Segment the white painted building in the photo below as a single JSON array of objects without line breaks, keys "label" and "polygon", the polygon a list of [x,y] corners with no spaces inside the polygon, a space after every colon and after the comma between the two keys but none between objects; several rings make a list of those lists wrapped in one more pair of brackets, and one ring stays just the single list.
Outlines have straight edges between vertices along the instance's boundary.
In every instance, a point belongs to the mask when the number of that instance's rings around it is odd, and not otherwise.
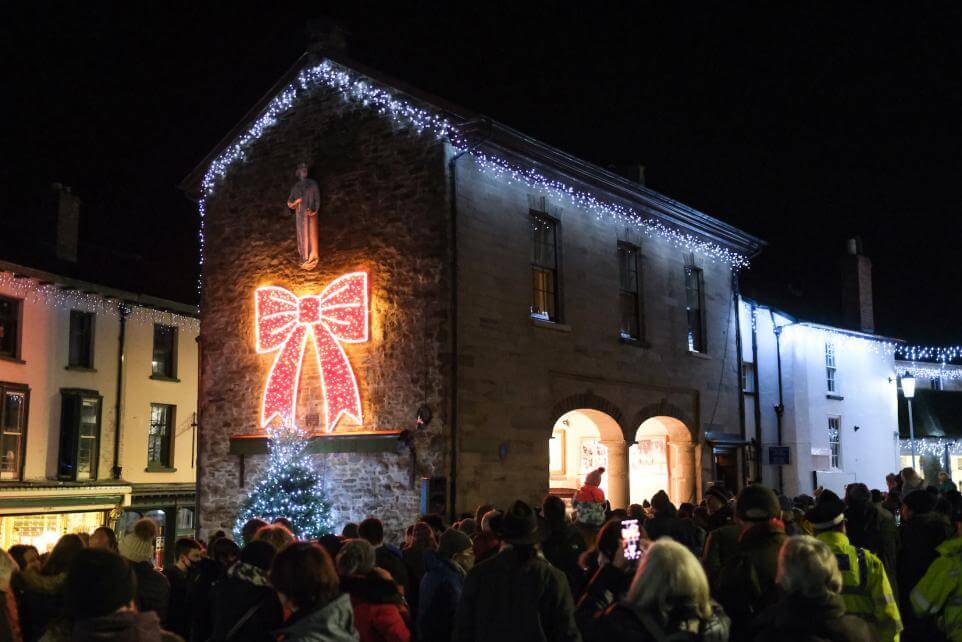
[{"label": "white painted building", "polygon": [[[842,493],[846,484],[859,481],[873,488],[885,489],[885,475],[900,468],[899,456],[896,365],[893,353],[897,340],[877,335],[800,321],[782,312],[743,298],[738,305],[742,337],[743,387],[746,434],[760,445],[752,476],[790,496],[812,492],[819,485]],[[788,458],[783,462],[786,447]]]}]

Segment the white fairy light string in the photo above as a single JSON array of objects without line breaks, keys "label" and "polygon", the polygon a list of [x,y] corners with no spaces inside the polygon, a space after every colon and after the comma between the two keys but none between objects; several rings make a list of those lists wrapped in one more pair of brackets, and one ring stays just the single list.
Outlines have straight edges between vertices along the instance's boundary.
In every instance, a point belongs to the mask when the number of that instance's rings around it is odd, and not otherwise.
[{"label": "white fairy light string", "polygon": [[211,162],[201,181],[201,196],[198,207],[201,220],[200,233],[200,263],[204,264],[205,248],[204,220],[206,216],[207,200],[213,193],[218,180],[224,177],[235,163],[245,160],[248,148],[277,122],[280,116],[290,110],[301,96],[317,86],[325,86],[339,93],[344,99],[389,117],[402,126],[412,127],[417,133],[430,132],[439,140],[447,140],[457,151],[468,151],[483,171],[512,182],[517,182],[587,210],[597,217],[608,216],[620,222],[635,225],[648,235],[658,235],[677,247],[696,252],[711,259],[729,263],[735,270],[749,266],[748,258],[719,244],[673,228],[651,215],[620,204],[603,201],[589,193],[558,180],[548,178],[534,169],[525,169],[502,158],[471,149],[468,142],[456,126],[442,114],[419,107],[329,60],[325,60],[319,64],[302,70],[294,81],[276,95],[249,127]]},{"label": "white fairy light string", "polygon": [[3,270],[0,274],[0,288],[13,293],[19,298],[29,302],[69,309],[119,316],[122,305],[126,317],[131,320],[179,327],[186,330],[199,331],[199,322],[197,318],[172,311],[149,307],[133,302],[93,292],[60,287],[51,283],[45,283],[31,277],[19,276]]}]

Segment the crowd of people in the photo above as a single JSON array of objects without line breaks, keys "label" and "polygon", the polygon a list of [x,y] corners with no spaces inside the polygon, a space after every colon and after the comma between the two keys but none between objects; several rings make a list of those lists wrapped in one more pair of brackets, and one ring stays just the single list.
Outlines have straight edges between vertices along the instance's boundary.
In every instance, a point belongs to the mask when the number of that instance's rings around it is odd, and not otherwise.
[{"label": "crowd of people", "polygon": [[[723,487],[711,487],[700,505],[674,505],[663,490],[642,504],[611,510],[600,487],[604,469],[593,471],[569,504],[551,494],[536,508],[518,500],[506,506],[483,505],[449,526],[438,514],[423,515],[405,530],[401,547],[386,541],[384,525],[374,516],[314,541],[299,541],[286,519],[248,521],[236,542],[220,531],[206,543],[189,537],[176,540],[173,565],[155,569],[157,525],[142,518],[120,539],[106,526],[89,535],[65,534],[48,554],[22,544],[0,552],[0,641],[269,641],[451,642],[768,641],[962,640],[962,496],[949,479],[928,487],[911,467],[889,476],[885,493],[850,483],[842,497],[828,489],[788,499],[759,484],[746,486],[733,498]],[[624,544],[629,525],[642,534],[636,548]]]}]

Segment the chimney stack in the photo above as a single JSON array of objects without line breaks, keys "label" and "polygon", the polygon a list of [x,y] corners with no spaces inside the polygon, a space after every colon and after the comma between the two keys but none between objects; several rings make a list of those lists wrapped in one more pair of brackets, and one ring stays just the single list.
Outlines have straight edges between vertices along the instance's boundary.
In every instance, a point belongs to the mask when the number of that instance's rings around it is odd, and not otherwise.
[{"label": "chimney stack", "polygon": [[862,254],[863,251],[861,237],[856,237],[847,240],[847,251],[840,262],[841,275],[843,316],[845,324],[854,329],[869,333],[875,333],[872,285],[872,269],[870,259]]},{"label": "chimney stack", "polygon": [[51,187],[54,193],[56,213],[56,227],[55,250],[57,259],[76,263],[78,259],[79,231],[80,201],[79,197],[72,193],[71,188],[60,183],[53,183]]}]

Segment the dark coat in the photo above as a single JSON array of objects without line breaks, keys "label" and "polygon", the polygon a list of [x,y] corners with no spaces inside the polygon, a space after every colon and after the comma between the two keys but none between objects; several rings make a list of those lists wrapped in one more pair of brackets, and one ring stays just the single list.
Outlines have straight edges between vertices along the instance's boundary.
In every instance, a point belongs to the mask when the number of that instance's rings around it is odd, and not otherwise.
[{"label": "dark coat", "polygon": [[633,608],[620,604],[616,604],[581,625],[585,642],[661,642],[666,637],[678,635],[702,642],[727,642],[729,635],[729,621],[719,605],[713,604],[715,610],[709,619],[699,620],[698,633],[680,628],[685,621],[698,619],[697,616],[681,615],[666,623],[660,622],[656,614],[650,614],[649,619],[653,627],[657,627],[661,630],[653,634],[639,614]]},{"label": "dark coat", "polygon": [[703,549],[702,562],[710,583],[714,585],[723,566],[738,550],[738,540],[742,529],[736,524],[727,524],[709,532]]},{"label": "dark coat", "polygon": [[649,537],[653,541],[665,536],[670,537],[693,551],[697,549],[696,527],[692,521],[679,518],[675,509],[669,506],[661,509],[651,518],[645,521],[644,528]]},{"label": "dark coat", "polygon": [[191,590],[191,615],[190,640],[194,642],[206,642],[210,639],[212,630],[212,592],[214,584],[226,576],[226,569],[218,562],[209,558],[204,558],[198,562],[198,573]]},{"label": "dark coat", "polygon": [[630,587],[634,573],[631,569],[620,569],[611,564],[607,564],[596,569],[587,583],[584,591],[577,602],[575,614],[577,624],[583,633],[590,626],[591,622],[624,596]]},{"label": "dark coat", "polygon": [[450,642],[454,626],[455,613],[462,593],[465,573],[455,562],[442,558],[430,551],[425,558],[426,571],[420,586],[420,606],[417,617],[418,642]]},{"label": "dark coat", "polygon": [[582,640],[574,619],[574,608],[570,591],[564,574],[538,555],[524,560],[514,548],[507,548],[494,557],[476,566],[467,576],[456,616],[454,640],[458,642],[576,642]]},{"label": "dark coat", "polygon": [[579,531],[572,526],[563,523],[551,525],[549,535],[541,545],[541,549],[544,556],[549,562],[564,573],[568,580],[573,598],[579,596],[585,583],[585,574],[579,563],[579,558],[586,548],[585,543]]},{"label": "dark coat", "polygon": [[171,632],[162,629],[157,614],[152,612],[144,613],[126,611],[102,617],[84,620],[75,624],[71,635],[69,639],[73,642],[183,642],[183,638]]},{"label": "dark coat", "polygon": [[190,625],[190,617],[189,594],[191,582],[187,572],[183,571],[175,565],[170,565],[163,570],[163,574],[168,580],[170,588],[167,616],[167,620],[163,624],[170,631],[184,638],[189,637]]},{"label": "dark coat", "polygon": [[375,548],[375,563],[379,567],[390,573],[393,579],[399,586],[403,588],[406,595],[411,592],[409,577],[406,567],[400,555],[396,554],[386,546],[382,545]]},{"label": "dark coat", "polygon": [[276,592],[270,587],[257,585],[237,577],[228,577],[216,583],[211,592],[211,628],[213,641],[225,640],[228,633],[254,606],[258,607],[249,618],[233,635],[230,642],[273,642],[274,638],[272,632],[283,624],[283,609]]},{"label": "dark coat", "polygon": [[419,602],[419,589],[421,581],[425,572],[425,554],[429,549],[419,546],[413,546],[403,550],[402,554],[403,562],[406,569],[408,580],[408,592],[406,596],[408,603],[416,615]]},{"label": "dark coat", "polygon": [[324,606],[311,610],[303,609],[293,613],[285,623],[284,628],[276,632],[284,642],[355,642],[359,640],[357,632],[354,627],[354,615],[349,596],[343,594]]},{"label": "dark coat", "polygon": [[734,639],[739,640],[748,639],[747,633],[750,622],[758,613],[775,603],[778,597],[775,581],[779,551],[787,537],[780,523],[773,521],[756,524],[743,531],[739,537],[735,554],[723,565],[713,586],[713,595],[720,602],[731,619]]},{"label": "dark coat", "polygon": [[20,615],[23,638],[25,642],[34,642],[40,638],[51,624],[63,617],[64,608],[63,587],[66,577],[66,573],[55,575],[41,575],[36,569],[29,569],[17,576],[23,588],[20,603]]},{"label": "dark coat", "polygon": [[900,611],[904,614],[912,614],[909,598],[912,590],[924,575],[930,565],[939,555],[936,549],[942,542],[954,535],[954,529],[945,516],[934,512],[913,516],[910,520],[902,522],[899,528],[899,547],[896,571]]},{"label": "dark coat", "polygon": [[865,621],[853,615],[846,614],[844,603],[840,595],[827,595],[822,598],[811,599],[792,596],[788,596],[759,614],[752,626],[755,642],[873,642],[875,638],[871,628]]},{"label": "dark coat", "polygon": [[153,567],[150,562],[129,562],[137,580],[136,606],[140,612],[155,611],[161,622],[166,622],[170,597],[170,585],[168,579]]},{"label": "dark coat", "polygon": [[871,551],[881,560],[894,595],[898,595],[897,580],[897,563],[898,533],[894,516],[880,505],[869,501],[858,503],[850,503],[845,511],[846,525],[846,533],[852,545]]}]

